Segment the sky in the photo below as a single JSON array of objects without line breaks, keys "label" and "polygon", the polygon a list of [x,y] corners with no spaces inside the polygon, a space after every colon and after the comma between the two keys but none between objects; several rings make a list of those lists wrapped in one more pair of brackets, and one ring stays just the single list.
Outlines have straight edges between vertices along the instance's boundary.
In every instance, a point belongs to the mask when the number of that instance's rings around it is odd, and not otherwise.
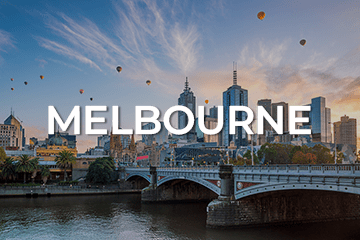
[{"label": "sky", "polygon": [[[177,104],[177,99],[184,88],[185,77],[189,77],[189,84],[197,99],[197,105],[204,105],[208,108],[222,104],[222,92],[232,85],[232,72],[233,60],[238,64],[238,84],[249,91],[249,107],[255,110],[258,99],[270,98],[274,102],[284,101],[292,105],[302,105],[311,103],[311,98],[321,96],[326,97],[326,105],[331,108],[331,122],[337,121],[345,114],[360,121],[360,15],[360,1],[279,1],[239,1],[235,0],[183,1],[95,1],[91,0],[63,1],[12,1],[0,0],[0,122],[9,116],[11,107],[26,129],[27,144],[30,137],[36,137],[41,140],[47,137],[48,105],[54,106],[64,120],[75,106],[81,106],[82,122],[82,134],[77,136],[78,149],[81,153],[96,145],[96,135],[85,135],[84,130],[85,105],[107,105],[110,111],[94,113],[94,117],[105,117],[107,122],[94,124],[94,128],[111,128],[111,106],[120,106],[120,123],[122,128],[135,128],[135,106],[156,106],[163,114],[169,108]],[[261,10],[267,14],[262,21],[256,17]],[[306,46],[299,45],[300,39],[306,39]],[[360,146],[360,130],[358,126],[358,149]],[[124,69],[119,73],[115,70],[118,65]],[[146,80],[151,80],[151,85],[145,84]],[[208,105],[204,104],[205,99],[210,100]],[[73,126],[68,133],[73,134]],[[85,89],[81,95],[79,89]]]}]

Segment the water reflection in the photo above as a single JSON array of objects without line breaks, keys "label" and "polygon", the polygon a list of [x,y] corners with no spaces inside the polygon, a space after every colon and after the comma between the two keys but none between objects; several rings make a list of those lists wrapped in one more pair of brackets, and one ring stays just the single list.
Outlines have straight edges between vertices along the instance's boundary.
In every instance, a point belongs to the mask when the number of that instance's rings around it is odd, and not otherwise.
[{"label": "water reflection", "polygon": [[25,198],[5,199],[0,199],[0,239],[113,239],[207,239],[211,240],[232,239],[287,239],[360,239],[359,221],[350,221],[295,225],[291,226],[223,230],[206,228],[206,203],[170,204],[141,204],[140,195],[105,195],[97,196],[59,197],[29,199]]}]

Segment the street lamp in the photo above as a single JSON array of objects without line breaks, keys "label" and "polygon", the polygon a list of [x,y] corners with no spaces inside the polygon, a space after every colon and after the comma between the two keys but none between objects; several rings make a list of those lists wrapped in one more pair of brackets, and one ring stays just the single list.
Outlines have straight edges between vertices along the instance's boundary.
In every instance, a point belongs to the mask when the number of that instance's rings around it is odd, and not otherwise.
[{"label": "street lamp", "polygon": [[[254,161],[253,150],[253,135],[255,134],[252,134],[251,137],[251,153],[252,165],[254,165]],[[253,122],[256,120],[255,117],[251,123],[251,130],[254,130],[252,128]]]},{"label": "street lamp", "polygon": [[[335,122],[333,122],[334,130],[334,139],[335,149],[334,154],[335,152],[334,161],[335,163],[333,164],[337,164],[337,148],[336,144],[335,129]],[[331,122],[328,123],[331,124]]]}]

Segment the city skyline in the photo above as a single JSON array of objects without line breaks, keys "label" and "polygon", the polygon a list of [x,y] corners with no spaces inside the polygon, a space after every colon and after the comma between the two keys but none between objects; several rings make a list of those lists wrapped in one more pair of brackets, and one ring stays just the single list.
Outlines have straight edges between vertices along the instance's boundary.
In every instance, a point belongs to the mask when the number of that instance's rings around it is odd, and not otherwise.
[{"label": "city skyline", "polygon": [[[357,13],[360,7],[359,3],[342,3],[330,1],[319,1],[315,3],[289,3],[285,1],[244,3],[233,1],[209,1],[205,3],[167,3],[145,1],[135,2],[124,1],[99,3],[78,1],[74,3],[57,3],[16,1],[1,5],[0,49],[0,75],[2,103],[0,119],[5,120],[13,107],[15,115],[23,121],[27,144],[30,137],[46,138],[47,134],[47,105],[54,105],[61,115],[67,116],[75,105],[81,105],[83,114],[85,105],[120,105],[122,128],[134,128],[135,105],[153,105],[164,111],[177,103],[177,98],[183,88],[185,77],[189,77],[193,91],[197,98],[197,105],[204,105],[208,108],[222,104],[221,95],[232,83],[232,61],[238,61],[238,85],[249,91],[249,107],[254,109],[259,99],[271,99],[275,102],[283,101],[293,105],[306,105],[312,97],[324,96],[327,101],[327,106],[331,108],[331,120],[338,121],[344,114],[359,120],[360,71],[357,67],[360,57],[358,19]],[[77,137],[79,151],[84,152],[88,147],[96,145],[97,136],[87,136],[83,134]],[[260,11],[266,11],[266,18],[261,22],[255,15]],[[110,122],[103,124],[94,124],[98,128],[110,128]],[[298,43],[302,38],[308,39],[304,47]],[[119,64],[124,70],[118,74],[115,69]],[[110,119],[110,112],[98,115]],[[153,82],[149,86],[144,82],[149,79]],[[86,91],[79,95],[79,89]],[[209,105],[203,102],[209,98]]]}]

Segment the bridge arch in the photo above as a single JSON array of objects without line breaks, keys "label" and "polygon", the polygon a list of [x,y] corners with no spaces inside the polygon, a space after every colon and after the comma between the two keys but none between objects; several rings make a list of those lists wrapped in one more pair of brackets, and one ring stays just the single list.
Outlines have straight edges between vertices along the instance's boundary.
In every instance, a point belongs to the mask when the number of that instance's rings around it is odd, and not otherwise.
[{"label": "bridge arch", "polygon": [[129,181],[127,180],[133,177],[141,177],[143,178],[150,183],[150,177],[147,175],[143,173],[130,173],[126,175],[125,180],[125,181]]},{"label": "bridge arch", "polygon": [[283,191],[298,190],[306,190],[325,191],[329,192],[348,193],[358,195],[360,195],[360,187],[356,186],[340,185],[325,183],[278,183],[276,184],[261,184],[249,187],[235,192],[235,199],[238,200],[250,196],[254,196],[259,194]]},{"label": "bridge arch", "polygon": [[167,176],[162,179],[158,181],[158,187],[164,184],[165,183],[176,180],[181,180],[190,181],[201,185],[215,193],[215,194],[220,195],[221,191],[221,190],[219,187],[212,183],[206,180],[200,178],[187,176]]}]

